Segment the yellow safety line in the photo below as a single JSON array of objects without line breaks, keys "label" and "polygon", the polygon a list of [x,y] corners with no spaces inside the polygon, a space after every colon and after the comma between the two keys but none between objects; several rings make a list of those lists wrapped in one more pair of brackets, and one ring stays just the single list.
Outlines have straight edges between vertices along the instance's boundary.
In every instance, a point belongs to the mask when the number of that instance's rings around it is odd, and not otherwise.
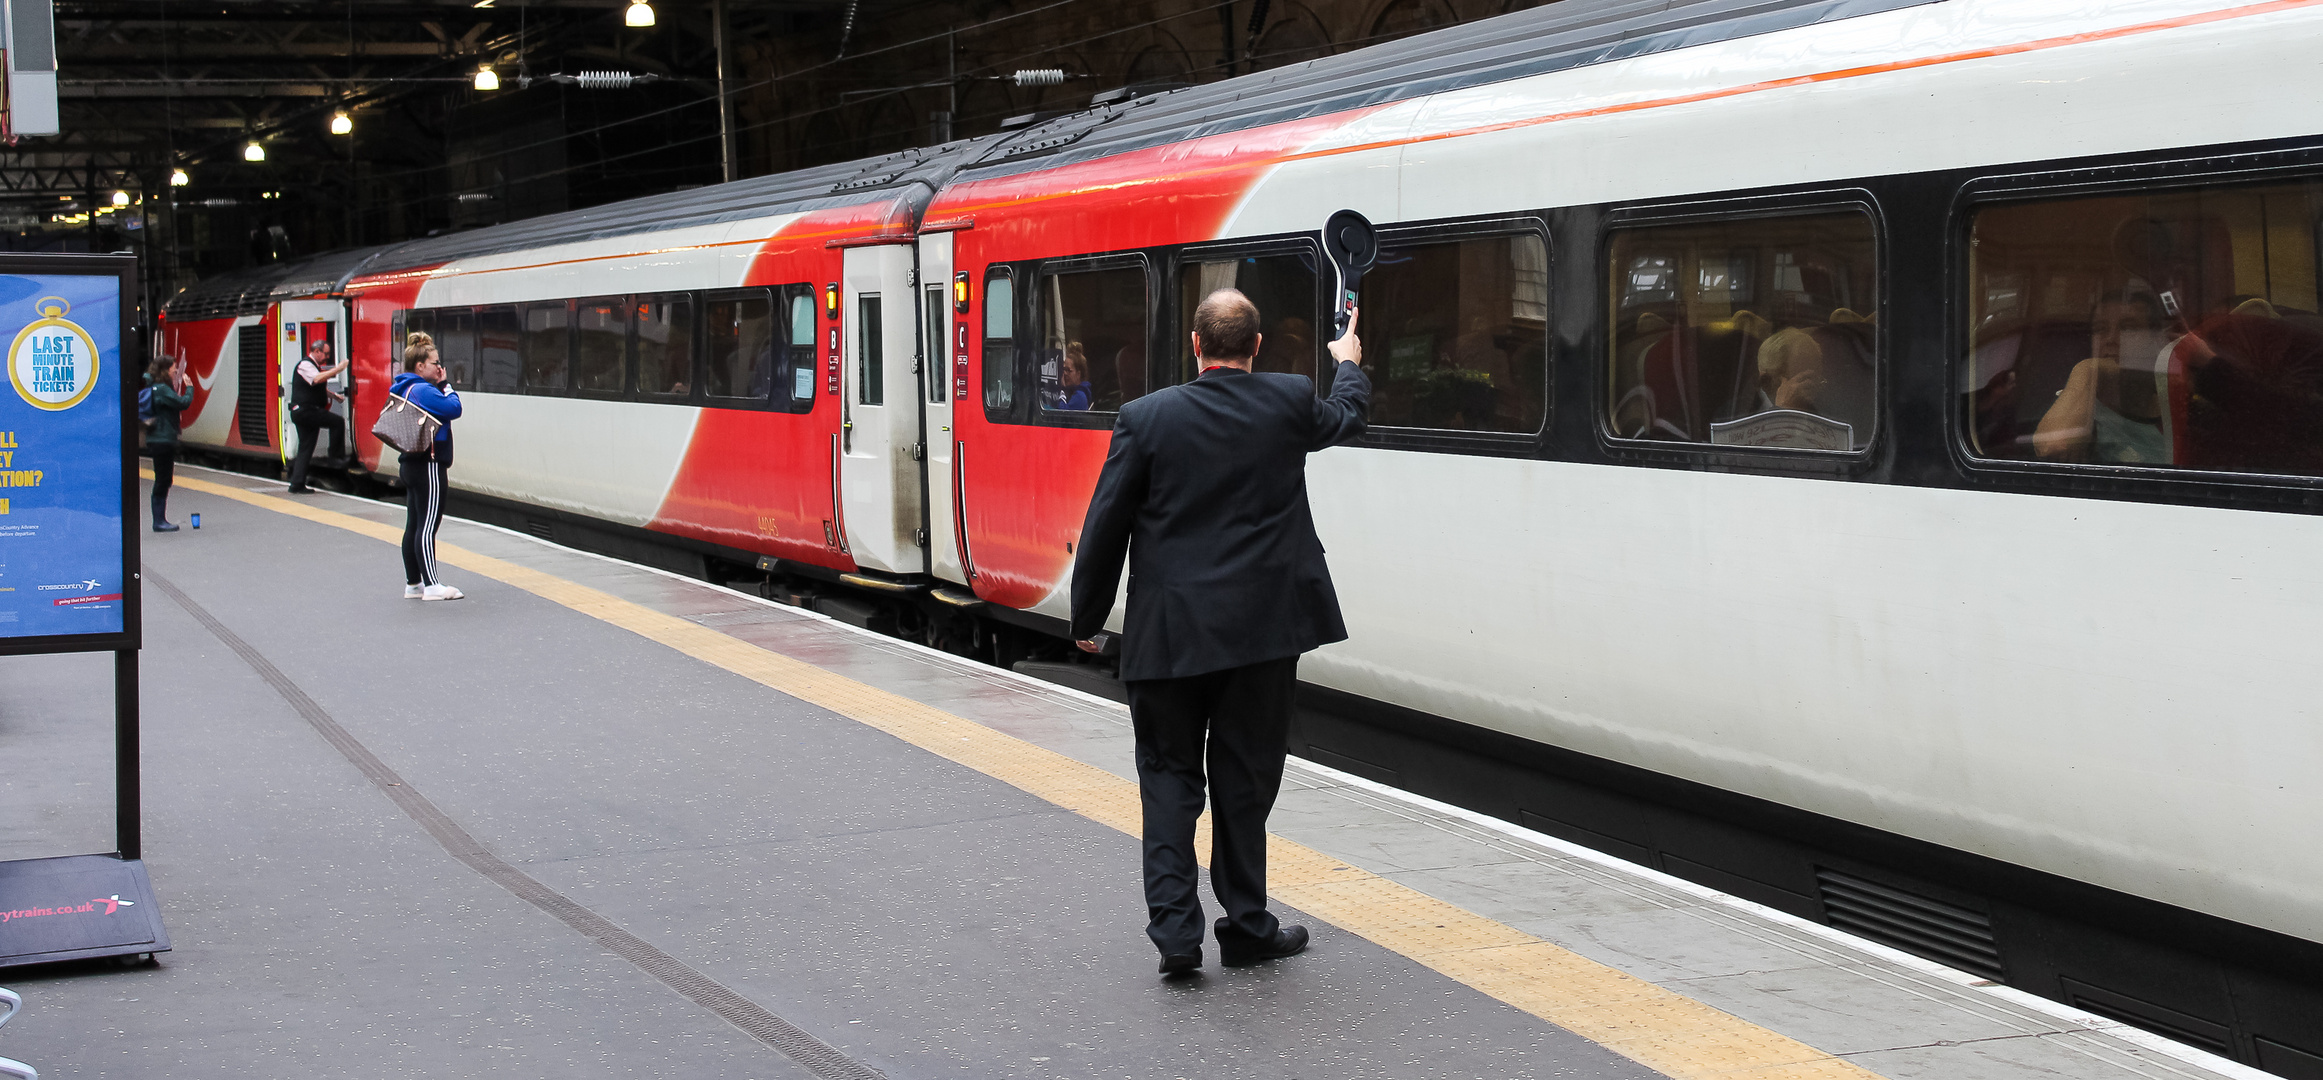
[{"label": "yellow safety line", "polygon": [[[1863,1080],[1877,1075],[1850,1062],[1278,836],[1269,836],[1269,884],[1273,897],[1679,1080],[1742,1076],[1772,1080]],[[439,542],[438,561],[511,585],[891,735],[1133,836],[1141,832],[1141,803],[1135,782],[1021,739],[680,618],[525,566]],[[393,543],[400,543],[401,529],[257,492],[180,476],[177,485]]]}]

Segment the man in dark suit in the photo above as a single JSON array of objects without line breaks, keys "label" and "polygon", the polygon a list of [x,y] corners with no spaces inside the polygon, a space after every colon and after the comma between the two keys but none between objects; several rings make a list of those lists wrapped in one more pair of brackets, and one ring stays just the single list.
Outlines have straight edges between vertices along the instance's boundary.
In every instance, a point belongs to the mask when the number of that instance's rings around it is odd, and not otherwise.
[{"label": "man in dark suit", "polygon": [[1112,610],[1125,553],[1130,566],[1120,677],[1128,687],[1144,813],[1144,869],[1150,937],[1162,953],[1161,972],[1170,975],[1200,967],[1203,932],[1193,835],[1207,780],[1213,805],[1212,887],[1225,914],[1214,926],[1223,963],[1234,966],[1294,955],[1308,943],[1304,927],[1283,927],[1265,905],[1266,822],[1281,783],[1300,654],[1347,637],[1303,485],[1305,455],[1356,438],[1366,428],[1369,390],[1354,329],[1328,347],[1337,361],[1331,395],[1319,400],[1306,376],[1250,371],[1261,342],[1258,311],[1241,292],[1224,288],[1202,300],[1191,330],[1199,377],[1123,405],[1081,535],[1072,587],[1072,631],[1087,650]]}]

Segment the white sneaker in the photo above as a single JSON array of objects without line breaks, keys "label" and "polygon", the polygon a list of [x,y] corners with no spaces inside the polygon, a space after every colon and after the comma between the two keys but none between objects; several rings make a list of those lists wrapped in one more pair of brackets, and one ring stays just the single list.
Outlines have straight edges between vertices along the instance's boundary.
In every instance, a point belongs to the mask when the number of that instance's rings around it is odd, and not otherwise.
[{"label": "white sneaker", "polygon": [[456,600],[463,598],[464,594],[458,588],[445,584],[425,585],[422,595],[422,600],[433,601]]},{"label": "white sneaker", "polygon": [[407,599],[421,599],[423,596],[423,587],[419,585],[413,584],[405,586],[403,596]]}]

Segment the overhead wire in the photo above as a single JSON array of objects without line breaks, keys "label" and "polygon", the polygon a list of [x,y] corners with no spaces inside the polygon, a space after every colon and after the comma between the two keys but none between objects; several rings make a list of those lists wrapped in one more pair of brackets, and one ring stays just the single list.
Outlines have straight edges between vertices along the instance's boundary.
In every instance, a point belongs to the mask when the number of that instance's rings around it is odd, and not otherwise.
[{"label": "overhead wire", "polygon": [[[1000,69],[1011,63],[1213,11],[1230,5],[1234,0],[1219,1],[1168,16],[1119,27],[1073,40],[1029,50],[978,65],[970,72]],[[505,179],[503,183],[512,184],[564,175],[630,159],[666,153],[673,148],[714,141],[722,137],[715,132],[673,139],[649,147]],[[499,150],[494,156],[504,157],[525,149],[563,142],[706,103],[689,102],[622,120],[613,121],[562,136]],[[736,135],[851,107],[844,104],[810,107],[736,127]],[[834,65],[835,60],[747,85],[734,92],[765,86]],[[949,35],[932,35],[874,50],[848,59],[859,59],[936,40]],[[373,174],[380,178],[436,172],[432,167]],[[384,205],[410,207],[434,201],[434,197],[425,195]],[[905,93],[909,88],[898,87],[884,94],[858,100],[855,105]],[[1021,14],[1033,14],[1084,0],[1061,0]],[[1224,65],[1215,63],[1187,70],[1189,76],[1214,72]]]}]

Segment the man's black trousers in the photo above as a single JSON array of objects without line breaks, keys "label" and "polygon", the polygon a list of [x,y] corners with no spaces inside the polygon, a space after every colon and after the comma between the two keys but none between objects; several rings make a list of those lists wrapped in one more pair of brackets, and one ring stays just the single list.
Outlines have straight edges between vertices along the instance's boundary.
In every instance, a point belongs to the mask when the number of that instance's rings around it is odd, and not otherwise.
[{"label": "man's black trousers", "polygon": [[322,432],[328,430],[330,443],[329,459],[342,459],[347,455],[345,446],[347,427],[344,419],[326,410],[294,409],[292,413],[293,425],[298,437],[299,446],[292,463],[289,486],[294,489],[305,489],[310,465]]},{"label": "man's black trousers", "polygon": [[1127,682],[1143,808],[1144,887],[1149,907],[1149,935],[1164,955],[1194,951],[1203,939],[1203,914],[1197,895],[1198,871],[1193,830],[1204,805],[1206,778],[1213,812],[1212,885],[1224,913],[1214,930],[1222,946],[1254,944],[1271,938],[1279,924],[1266,907],[1266,824],[1283,776],[1298,657],[1294,656],[1189,677]]}]

